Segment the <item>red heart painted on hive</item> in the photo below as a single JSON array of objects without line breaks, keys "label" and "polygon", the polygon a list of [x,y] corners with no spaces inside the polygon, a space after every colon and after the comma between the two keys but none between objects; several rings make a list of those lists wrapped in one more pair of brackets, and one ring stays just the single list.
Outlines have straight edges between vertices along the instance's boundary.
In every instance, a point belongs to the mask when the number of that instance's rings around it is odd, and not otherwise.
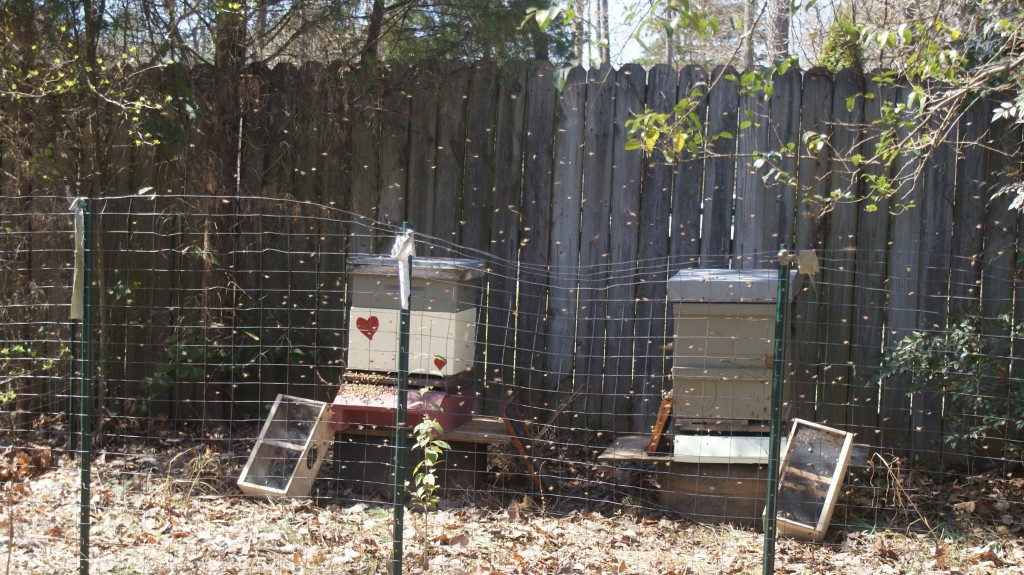
[{"label": "red heart painted on hive", "polygon": [[379,327],[379,319],[375,316],[371,316],[367,318],[358,317],[356,320],[356,326],[359,331],[370,340],[372,340]]},{"label": "red heart painted on hive", "polygon": [[444,357],[438,356],[434,356],[434,364],[438,370],[443,370],[447,363]]}]

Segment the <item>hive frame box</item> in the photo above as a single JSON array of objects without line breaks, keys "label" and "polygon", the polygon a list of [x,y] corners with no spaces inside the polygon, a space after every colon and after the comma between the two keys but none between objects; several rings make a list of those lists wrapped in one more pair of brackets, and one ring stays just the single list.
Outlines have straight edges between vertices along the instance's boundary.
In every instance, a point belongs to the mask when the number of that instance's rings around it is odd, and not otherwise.
[{"label": "hive frame box", "polygon": [[248,495],[304,497],[308,496],[330,446],[333,434],[329,419],[329,405],[323,402],[283,395],[277,397],[272,407],[237,483],[240,489]]},{"label": "hive frame box", "polygon": [[783,455],[778,486],[776,513],[777,531],[780,535],[819,542],[823,539],[830,523],[847,468],[851,458],[854,434],[830,428],[820,424],[795,418]]},{"label": "hive frame box", "polygon": [[[482,262],[468,259],[416,257],[412,259],[410,285],[410,307],[409,373],[447,378],[468,374],[472,369],[476,349],[479,283],[485,272]],[[350,289],[349,340],[347,369],[354,371],[392,373],[397,367],[400,310],[397,260],[378,256],[352,258],[349,265]]]}]

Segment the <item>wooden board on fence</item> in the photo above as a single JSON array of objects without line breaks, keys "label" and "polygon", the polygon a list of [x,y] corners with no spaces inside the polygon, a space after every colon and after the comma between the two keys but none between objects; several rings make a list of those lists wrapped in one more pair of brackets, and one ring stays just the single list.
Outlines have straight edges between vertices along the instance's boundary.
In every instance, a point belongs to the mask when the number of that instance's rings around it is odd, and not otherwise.
[{"label": "wooden board on fence", "polygon": [[[908,210],[891,219],[890,242],[902,248],[890,252],[888,270],[889,306],[886,323],[886,346],[891,347],[912,331],[918,327],[918,308],[920,296],[920,249],[922,234],[921,210],[916,208]],[[909,376],[902,375],[885,379],[881,392],[881,409],[880,414],[881,444],[904,455],[910,447],[911,433],[910,393],[911,383]],[[904,203],[921,206],[923,191],[923,182],[903,180],[899,182],[897,197]],[[907,173],[914,173],[918,170],[916,158],[908,155],[903,158]],[[904,101],[911,91],[907,86],[901,86],[895,97],[896,101]],[[896,135],[901,139],[909,135],[909,128],[901,128]]]},{"label": "wooden board on fence", "polygon": [[[786,74],[773,76],[774,92],[771,98],[769,114],[770,124],[768,150],[780,150],[791,144],[795,144],[796,148],[801,148],[802,142],[800,127],[801,107],[803,102],[802,93],[802,74],[793,67]],[[764,213],[771,214],[762,231],[764,242],[770,251],[781,244],[794,247],[797,190],[783,178],[776,182],[769,182],[765,196]],[[784,155],[780,163],[783,174],[797,179],[798,151],[791,155]]]},{"label": "wooden board on fence", "polygon": [[347,301],[345,296],[346,280],[348,217],[340,210],[349,210],[349,190],[352,162],[349,135],[350,122],[346,116],[343,85],[345,77],[342,70],[333,66],[325,87],[327,93],[322,129],[326,131],[320,166],[322,184],[320,201],[327,219],[321,232],[323,238],[318,247],[319,282],[318,287],[318,341],[322,359],[318,371],[325,380],[334,381],[339,377],[345,361],[344,349],[347,345]]},{"label": "wooden board on fence", "polygon": [[[823,288],[820,274],[802,283],[791,307],[793,330],[792,347],[794,351],[789,396],[793,416],[814,419],[819,378],[818,367],[822,361],[821,334]],[[829,167],[828,146],[823,146],[815,153],[811,153],[806,145],[798,146],[800,156],[797,168],[798,187],[800,191],[795,224],[796,235],[795,246],[796,250],[822,250],[824,233],[819,207],[812,198],[828,196]],[[807,96],[802,99],[801,120],[802,130],[827,138],[831,135],[831,119],[833,87],[831,74],[823,69],[813,69],[805,73],[803,91]]]},{"label": "wooden board on fence", "polygon": [[[986,215],[984,244],[985,250],[982,260],[982,295],[981,310],[984,317],[995,317],[1012,309],[1014,285],[1013,275],[1016,249],[1016,238],[1015,231],[1018,227],[1019,211],[1009,209],[1011,199],[1008,194],[1002,194],[992,199]],[[986,195],[990,196],[1012,182],[1006,170],[1016,159],[1004,150],[1013,150],[1021,141],[1020,125],[1010,125],[1006,121],[992,125],[994,145],[999,152],[994,151],[988,155],[987,171],[990,175],[986,182]],[[1020,323],[1019,318],[1012,323]]]},{"label": "wooden board on fence", "polygon": [[433,210],[434,234],[442,243],[430,250],[429,255],[450,255],[448,242],[458,244],[460,238],[461,204],[461,196],[463,192],[466,145],[466,102],[469,86],[470,68],[464,65],[457,65],[447,71],[447,79],[440,88],[437,127],[437,144],[435,186],[436,191],[435,204],[420,208]]},{"label": "wooden board on fence", "polygon": [[349,88],[350,116],[350,129],[352,149],[352,165],[350,186],[351,200],[350,206],[354,220],[350,227],[349,254],[371,254],[373,249],[373,230],[370,224],[375,219],[380,191],[380,172],[378,158],[380,142],[380,124],[375,108],[379,103],[379,89],[374,86],[379,81],[362,68],[353,73]]},{"label": "wooden board on fence", "polygon": [[[830,303],[824,310],[821,344],[824,348],[824,361],[818,376],[821,386],[816,420],[831,425],[845,425],[849,420],[848,408],[851,384],[850,354],[851,322],[854,312],[854,265],[857,248],[857,220],[861,210],[859,203],[853,201],[837,202],[828,215],[822,269],[823,287],[826,301]],[[859,198],[859,179],[855,168],[846,159],[860,153],[860,130],[863,123],[863,105],[864,77],[851,68],[839,73],[835,80],[832,107],[832,142],[835,152],[831,166],[830,188],[849,194],[851,199]],[[852,108],[848,103],[848,98],[854,98]]]},{"label": "wooden board on fence", "polygon": [[[326,92],[322,89],[326,68],[320,62],[304,62],[299,69],[299,81],[293,88],[290,100],[291,111],[294,115],[297,133],[294,135],[293,196],[300,201],[315,203],[320,199],[319,163],[320,159],[319,150],[323,148],[322,137],[326,126],[323,121],[326,96]],[[299,90],[298,87],[310,86],[313,90]]]},{"label": "wooden board on fence", "polygon": [[[882,352],[879,343],[883,338],[883,327],[885,316],[885,283],[887,275],[888,253],[889,205],[886,197],[866,201],[876,203],[876,211],[860,209],[857,236],[854,318],[852,329],[850,358],[852,363],[850,401],[850,425],[845,429],[855,433],[859,441],[876,445],[878,441],[878,386],[875,378],[882,361]],[[875,123],[880,117],[883,105],[892,104],[892,90],[869,80],[866,90],[875,97],[865,100],[864,122],[868,127],[869,140],[878,137],[881,130]],[[872,164],[864,168],[866,175],[882,175],[882,167]]]},{"label": "wooden board on fence", "polygon": [[726,133],[734,136],[730,138],[720,138],[711,144],[711,150],[714,156],[706,161],[703,194],[703,207],[701,253],[701,268],[728,268],[728,256],[731,252],[732,210],[732,199],[735,181],[737,115],[739,96],[737,83],[722,78],[736,73],[735,68],[718,66],[713,71],[710,84],[713,88],[708,97],[708,136],[712,137]]},{"label": "wooden board on fence", "polygon": [[[648,156],[644,169],[640,204],[639,255],[640,268],[638,273],[636,336],[634,415],[635,429],[649,430],[654,421],[662,393],[668,384],[668,356],[671,350],[667,327],[666,285],[668,279],[674,271],[667,270],[663,263],[669,253],[669,238],[665,232],[669,227],[669,212],[671,208],[672,184],[672,168]],[[659,65],[648,72],[648,89],[646,103],[648,109],[662,113],[670,113],[676,102],[677,74],[670,66]]]},{"label": "wooden board on fence", "polygon": [[410,120],[412,124],[410,128],[408,157],[409,163],[407,178],[408,184],[408,206],[413,206],[407,217],[414,217],[413,223],[417,234],[435,236],[434,215],[433,209],[416,209],[425,206],[433,206],[436,200],[435,173],[437,146],[438,94],[437,84],[440,80],[435,72],[430,74],[416,75],[410,94]]},{"label": "wooden board on fence", "polygon": [[588,428],[601,427],[598,423],[601,395],[593,391],[602,389],[606,342],[607,292],[610,283],[609,230],[613,161],[614,113],[614,97],[617,72],[608,64],[590,72],[587,84],[586,103],[586,130],[584,142],[582,202],[579,265],[579,298],[576,331],[579,335],[576,372],[576,385],[582,392],[581,399],[574,407],[593,420],[587,423]]},{"label": "wooden board on fence", "polygon": [[[382,107],[378,114],[380,125],[380,150],[379,155],[380,177],[380,194],[377,215],[378,221],[391,229],[398,230],[407,219],[407,206],[410,129],[410,101],[404,89],[406,82],[413,71],[403,66],[393,69],[388,81],[382,87]],[[376,237],[374,253],[380,254],[389,252],[394,242],[394,235],[385,231]],[[415,230],[415,220],[410,222]]]},{"label": "wooden board on fence", "polygon": [[[931,331],[944,329],[947,317],[947,299],[950,294],[949,283],[951,267],[952,235],[950,231],[953,221],[953,213],[955,182],[955,151],[949,142],[936,145],[925,163],[923,197],[920,206],[922,212],[921,243],[920,290],[918,328]],[[931,383],[929,389],[916,392],[913,398],[912,427],[914,431],[912,446],[916,457],[926,457],[941,452],[942,405],[943,401],[941,384]]]},{"label": "wooden board on fence", "polygon": [[602,429],[620,429],[623,416],[631,410],[632,360],[634,349],[636,271],[639,237],[639,194],[635,193],[642,178],[642,153],[638,150],[626,150],[627,135],[624,125],[625,119],[643,111],[646,93],[644,88],[646,73],[640,65],[625,65],[619,70],[615,85],[615,128],[612,142],[611,209],[609,229],[609,278],[606,340],[605,391],[600,409]]},{"label": "wooden board on fence", "polygon": [[554,120],[556,93],[552,79],[554,71],[550,64],[544,63],[536,66],[527,79],[525,156],[523,168],[524,179],[520,228],[520,258],[521,266],[518,303],[517,340],[517,382],[526,389],[529,406],[538,410],[553,410],[554,406],[546,403],[550,381],[546,376],[546,343],[544,323],[547,309],[546,300],[548,277],[553,160]]},{"label": "wooden board on fence", "polygon": [[[686,150],[675,168],[672,199],[672,226],[670,232],[670,273],[675,273],[679,267],[696,267],[699,263],[700,245],[701,198],[703,193],[704,157],[701,153],[695,155]],[[703,125],[707,117],[707,74],[701,66],[689,65],[679,72],[677,94],[678,100],[688,99],[692,106],[690,110]]]},{"label": "wooden board on fence", "polygon": [[774,227],[772,220],[777,217],[777,209],[764,210],[766,191],[762,175],[767,173],[769,168],[755,169],[755,155],[768,149],[769,131],[768,104],[763,93],[755,92],[740,95],[738,117],[739,124],[735,133],[737,150],[736,168],[734,232],[731,253],[736,269],[759,269],[771,265],[764,261],[766,251],[777,252],[778,245],[766,245],[761,229]]},{"label": "wooden board on fence", "polygon": [[525,131],[526,67],[520,67],[501,77],[498,89],[499,96],[495,133],[495,157],[494,202],[495,208],[490,235],[490,250],[494,260],[488,272],[489,292],[488,303],[485,308],[487,329],[487,351],[490,371],[486,380],[494,383],[487,384],[484,394],[485,405],[496,409],[505,398],[505,392],[514,383],[514,321],[516,278],[517,271],[514,262],[518,261],[520,214],[518,210],[521,200],[523,182],[521,168]]},{"label": "wooden board on fence", "polygon": [[466,249],[487,251],[489,247],[490,223],[494,211],[492,190],[494,186],[495,160],[495,118],[497,103],[498,75],[494,64],[478,63],[472,69],[468,95],[465,188],[463,196],[462,215],[463,222],[460,245]]},{"label": "wooden board on fence", "polygon": [[[582,204],[583,150],[586,104],[586,71],[580,67],[574,67],[569,70],[565,85],[558,95],[556,112],[554,177],[551,196],[551,218],[549,242],[550,283],[548,294],[549,316],[546,325],[547,374],[551,381],[551,391],[556,393],[554,401],[566,417],[577,408],[563,408],[563,403],[570,397],[574,360],[576,348],[575,333],[576,302],[578,294],[580,235],[580,216]],[[562,418],[559,423],[567,425],[568,421]]]}]

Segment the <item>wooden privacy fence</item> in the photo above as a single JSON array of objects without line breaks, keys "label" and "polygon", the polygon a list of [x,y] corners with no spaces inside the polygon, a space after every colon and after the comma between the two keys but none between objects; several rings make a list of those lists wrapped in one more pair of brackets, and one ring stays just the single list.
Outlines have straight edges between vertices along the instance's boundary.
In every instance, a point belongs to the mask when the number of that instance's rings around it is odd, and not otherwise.
[{"label": "wooden privacy fence", "polygon": [[[803,286],[793,307],[790,414],[856,430],[859,441],[922,453],[940,453],[943,419],[941,392],[911,392],[909,380],[894,380],[882,390],[874,381],[884,348],[916,328],[942,328],[950,311],[979,308],[988,316],[1024,309],[1013,303],[1024,286],[1014,274],[1019,219],[1003,199],[989,201],[1007,164],[1018,162],[1019,131],[989,135],[990,103],[982,102],[958,119],[950,140],[934,148],[920,177],[900,190],[915,208],[893,216],[884,201],[874,213],[848,202],[820,215],[810,198],[841,189],[862,197],[861,175],[848,158],[873,154],[872,125],[884,102],[904,97],[899,88],[882,87],[856,72],[792,71],[775,79],[773,96],[742,94],[734,82],[717,80],[732,69],[609,67],[570,70],[564,90],[556,90],[548,64],[500,70],[482,63],[429,74],[395,68],[372,82],[363,74],[317,65],[252,70],[244,83],[236,198],[218,230],[231,230],[217,263],[231,269],[249,309],[282,308],[269,330],[316,323],[309,340],[321,349],[323,365],[341,362],[345,333],[344,265],[348,254],[382,252],[391,242],[389,227],[412,221],[428,254],[482,257],[491,269],[484,309],[482,410],[493,412],[510,391],[539,416],[580,428],[635,432],[648,425],[670,380],[672,331],[665,281],[681,269],[695,267],[773,267],[778,245],[818,250],[823,272]],[[208,161],[205,135],[188,127],[181,138],[150,149],[126,146],[127,134],[115,135],[111,155],[124,166],[108,193],[118,197],[152,185],[163,208],[118,207],[120,216],[102,219],[106,285],[127,281],[124,270],[143,270],[152,282],[175,289],[150,291],[134,308],[172,310],[203,289],[203,265],[183,247],[203,244],[203,203],[180,198],[207,194],[198,166]],[[626,120],[646,107],[668,112],[679,98],[710,84],[696,111],[712,133],[731,133],[713,143],[711,154],[669,165],[626,150]],[[156,359],[132,360],[132,329],[158,329],[145,341],[164,342],[172,311],[143,328],[124,305],[109,334],[125,381],[142,381]],[[765,182],[751,168],[754,151],[777,150],[794,141],[798,155],[782,162],[799,186]],[[273,371],[237,379],[243,389],[252,380],[290,382],[299,370],[283,359]],[[828,135],[829,145],[812,154],[799,141],[805,130]],[[207,101],[209,82],[198,81],[196,100]],[[916,158],[905,158],[897,170],[915,167]]]}]

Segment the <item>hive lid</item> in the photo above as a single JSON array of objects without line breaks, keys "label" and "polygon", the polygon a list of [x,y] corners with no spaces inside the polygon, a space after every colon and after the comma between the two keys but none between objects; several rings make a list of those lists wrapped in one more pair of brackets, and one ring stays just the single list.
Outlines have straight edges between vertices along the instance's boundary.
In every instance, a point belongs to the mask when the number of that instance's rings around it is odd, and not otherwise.
[{"label": "hive lid", "polygon": [[[484,275],[485,270],[483,261],[465,258],[413,257],[411,272],[413,278],[432,279],[450,281],[467,281],[477,279]],[[348,273],[356,275],[374,275],[397,276],[397,260],[393,258],[384,256],[364,256],[349,259]]]},{"label": "hive lid", "polygon": [[[778,271],[773,269],[686,269],[679,272],[667,281],[669,301],[688,302],[745,303],[773,303],[777,297]],[[791,297],[797,292],[795,284],[790,290]],[[790,279],[792,283],[797,273],[793,269]]]}]

